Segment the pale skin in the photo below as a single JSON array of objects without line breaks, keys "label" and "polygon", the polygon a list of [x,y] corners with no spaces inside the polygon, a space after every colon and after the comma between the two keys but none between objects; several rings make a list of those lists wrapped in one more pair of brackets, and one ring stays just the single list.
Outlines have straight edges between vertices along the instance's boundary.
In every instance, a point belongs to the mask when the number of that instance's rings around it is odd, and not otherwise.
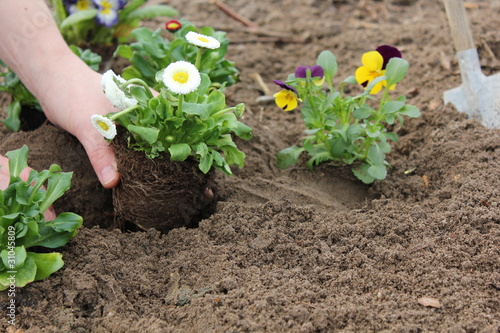
[{"label": "pale skin", "polygon": [[[120,182],[113,151],[109,144],[92,126],[90,120],[91,114],[104,114],[117,111],[105,97],[100,83],[101,75],[91,69],[70,50],[61,35],[44,0],[0,0],[0,57],[20,78],[25,85],[39,101],[48,120],[54,125],[67,131],[76,137],[84,147],[99,180],[105,188],[112,188]],[[8,159],[0,154],[0,189],[4,189],[8,184]],[[27,177],[29,171],[22,173]]]}]

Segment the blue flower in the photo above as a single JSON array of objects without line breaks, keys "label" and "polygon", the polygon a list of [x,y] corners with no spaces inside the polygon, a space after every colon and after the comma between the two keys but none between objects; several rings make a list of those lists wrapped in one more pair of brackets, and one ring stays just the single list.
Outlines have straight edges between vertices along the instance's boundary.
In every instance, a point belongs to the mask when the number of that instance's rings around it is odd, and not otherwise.
[{"label": "blue flower", "polygon": [[65,4],[69,14],[73,14],[80,11],[95,8],[94,3],[90,0],[64,0],[63,3]]},{"label": "blue flower", "polygon": [[122,0],[93,0],[98,9],[98,13],[96,19],[98,23],[107,27],[112,27],[117,23],[119,18],[118,11],[124,5]]}]

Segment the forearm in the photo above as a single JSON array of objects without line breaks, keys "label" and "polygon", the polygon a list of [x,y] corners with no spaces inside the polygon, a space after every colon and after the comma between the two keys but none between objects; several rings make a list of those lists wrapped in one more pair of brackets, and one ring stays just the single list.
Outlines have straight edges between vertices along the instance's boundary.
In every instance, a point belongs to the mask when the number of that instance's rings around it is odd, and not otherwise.
[{"label": "forearm", "polygon": [[15,72],[30,91],[39,99],[45,94],[44,90],[47,85],[47,79],[61,71],[63,67],[68,66],[67,58],[71,59],[70,51],[62,37],[44,0],[0,0],[0,58]]}]

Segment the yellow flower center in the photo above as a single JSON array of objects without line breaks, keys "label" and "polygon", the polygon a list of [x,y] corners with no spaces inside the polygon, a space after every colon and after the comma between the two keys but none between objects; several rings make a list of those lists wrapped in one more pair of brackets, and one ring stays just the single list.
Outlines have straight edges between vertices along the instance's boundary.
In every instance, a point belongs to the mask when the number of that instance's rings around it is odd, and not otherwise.
[{"label": "yellow flower center", "polygon": [[109,130],[109,126],[104,122],[103,121],[99,121],[98,124],[100,128],[104,131],[108,131]]},{"label": "yellow flower center", "polygon": [[91,1],[89,0],[79,0],[76,5],[78,11],[85,10],[90,8],[90,5]]},{"label": "yellow flower center", "polygon": [[107,1],[103,1],[101,4],[101,5],[103,8],[102,12],[107,15],[108,13],[109,15],[112,8],[112,4],[111,3]]},{"label": "yellow flower center", "polygon": [[183,84],[187,82],[189,78],[188,73],[186,72],[178,72],[173,75],[173,79],[177,82]]},{"label": "yellow flower center", "polygon": [[208,43],[209,41],[207,38],[203,37],[198,37],[198,40],[204,43]]}]

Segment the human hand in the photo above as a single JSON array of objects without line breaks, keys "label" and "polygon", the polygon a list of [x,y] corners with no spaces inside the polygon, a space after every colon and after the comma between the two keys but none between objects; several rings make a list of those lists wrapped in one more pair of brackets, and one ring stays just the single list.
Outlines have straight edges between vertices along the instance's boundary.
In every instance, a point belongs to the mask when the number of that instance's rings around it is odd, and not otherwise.
[{"label": "human hand", "polygon": [[92,165],[102,185],[106,188],[111,188],[117,185],[119,181],[114,152],[107,141],[93,127],[90,120],[92,114],[104,114],[117,111],[105,97],[100,83],[102,75],[92,70],[72,54],[68,54],[58,61],[66,66],[55,67],[50,78],[46,78],[44,88],[39,90],[38,98],[49,121],[72,134],[79,140],[85,149]]}]

